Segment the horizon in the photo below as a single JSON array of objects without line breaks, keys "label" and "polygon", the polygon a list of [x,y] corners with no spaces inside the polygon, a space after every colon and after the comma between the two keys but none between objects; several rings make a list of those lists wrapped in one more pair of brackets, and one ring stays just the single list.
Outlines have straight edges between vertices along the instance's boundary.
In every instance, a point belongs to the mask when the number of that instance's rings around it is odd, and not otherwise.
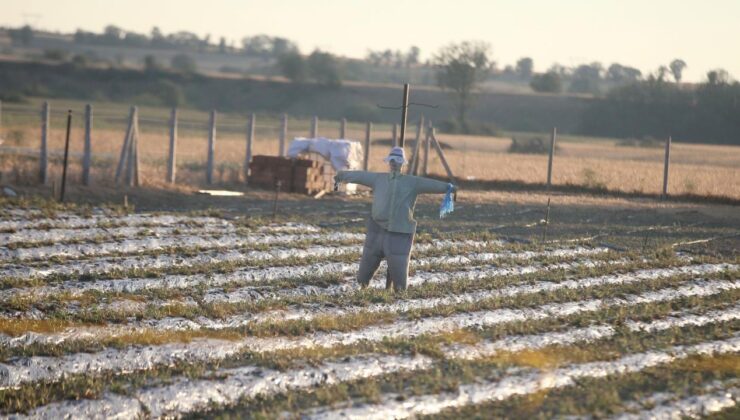
[{"label": "horizon", "polygon": [[[567,0],[553,4],[549,2],[500,0],[494,1],[462,0],[452,4],[442,1],[385,0],[344,2],[324,0],[309,3],[292,0],[277,0],[256,5],[255,1],[219,0],[213,2],[212,14],[193,1],[160,1],[155,3],[133,0],[120,4],[99,0],[79,0],[62,8],[48,0],[6,0],[0,26],[18,27],[27,24],[39,30],[73,33],[78,29],[100,33],[108,24],[130,31],[148,34],[155,25],[166,33],[189,31],[201,37],[210,34],[213,43],[223,36],[230,45],[241,46],[241,38],[261,34],[284,37],[296,42],[304,55],[316,48],[350,58],[364,58],[369,50],[406,50],[413,45],[420,47],[422,60],[428,60],[441,46],[465,40],[481,40],[491,45],[493,59],[500,68],[514,64],[520,57],[532,57],[536,72],[543,72],[556,63],[569,67],[599,61],[605,68],[614,63],[635,67],[647,75],[678,57],[688,64],[684,77],[685,82],[701,82],[709,70],[724,68],[734,78],[740,76],[740,56],[725,53],[732,50],[732,39],[740,39],[740,28],[733,21],[740,13],[740,2],[717,0],[709,9],[696,0],[686,1],[678,7],[665,0],[655,0],[647,4],[631,0],[624,1],[606,0],[593,4],[584,0]],[[528,22],[521,31],[519,24],[524,18]],[[313,19],[314,24],[305,24],[307,15]],[[436,30],[442,25],[450,26],[446,31]],[[727,13],[716,13],[726,6]]]}]

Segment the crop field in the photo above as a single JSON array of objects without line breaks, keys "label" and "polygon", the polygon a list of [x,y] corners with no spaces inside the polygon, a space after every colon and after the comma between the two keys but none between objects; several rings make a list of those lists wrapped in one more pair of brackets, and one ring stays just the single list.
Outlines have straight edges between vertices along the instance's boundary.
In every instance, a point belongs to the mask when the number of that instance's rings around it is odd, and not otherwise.
[{"label": "crop field", "polygon": [[463,200],[449,222],[431,220],[436,205],[423,199],[419,205],[420,230],[414,247],[408,291],[386,292],[384,265],[366,290],[354,282],[364,235],[362,217],[368,204],[361,198],[299,202],[303,210],[270,220],[256,209],[249,215],[209,211],[132,213],[115,207],[52,207],[5,200],[0,218],[0,415],[16,418],[204,418],[394,418],[543,417],[676,418],[714,415],[737,419],[740,394],[740,259],[737,253],[737,216],[708,216],[693,209],[613,209],[609,228],[596,211],[552,213],[561,223],[541,238],[540,225],[524,223],[533,213],[525,208],[507,209],[492,202]]},{"label": "crop field", "polygon": [[[553,165],[553,185],[571,186],[625,193],[658,194],[662,191],[663,173],[663,139],[657,139],[651,147],[644,147],[619,140],[560,135]],[[545,184],[547,177],[547,154],[509,153],[511,137],[522,139],[538,137],[548,144],[550,135],[533,133],[502,133],[500,137],[439,134],[438,139],[449,147],[445,152],[456,177],[463,180]],[[669,194],[720,197],[740,200],[740,146],[730,146],[689,144],[673,142],[669,180]],[[34,100],[28,105],[5,105],[3,117],[0,171],[4,173],[5,181],[20,185],[35,184],[38,178],[38,149],[40,142],[39,112],[42,101]],[[112,185],[126,126],[127,106],[109,103],[95,105],[92,142],[92,180],[94,185]],[[208,115],[201,111],[181,110],[178,130],[177,163],[177,188],[202,185],[205,181]],[[169,142],[168,109],[153,107],[140,107],[141,178],[145,186],[173,188],[165,183]],[[215,179],[217,184],[238,186],[243,184],[247,115],[218,114],[215,154]],[[52,101],[49,168],[52,180],[61,178],[66,108],[75,112],[71,141],[70,180],[72,185],[80,183],[83,145],[82,101]],[[277,155],[280,123],[277,115],[257,115],[253,154]],[[288,139],[309,134],[310,118],[290,116],[288,127]],[[381,170],[387,148],[377,145],[371,148],[369,170]],[[339,121],[319,121],[319,135],[333,138],[339,135]],[[346,137],[363,142],[365,137],[365,123],[349,122]],[[390,140],[392,128],[386,124],[375,124],[372,140]],[[432,152],[428,169],[432,175],[443,176],[444,170],[438,157]],[[415,138],[416,116],[411,116],[407,138]]]}]

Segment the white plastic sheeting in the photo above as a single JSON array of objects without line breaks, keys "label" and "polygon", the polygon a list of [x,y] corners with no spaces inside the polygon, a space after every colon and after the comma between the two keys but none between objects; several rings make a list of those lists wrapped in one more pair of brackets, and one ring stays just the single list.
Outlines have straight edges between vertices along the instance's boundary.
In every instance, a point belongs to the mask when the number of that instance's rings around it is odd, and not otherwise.
[{"label": "white plastic sheeting", "polygon": [[337,171],[352,169],[361,169],[363,162],[363,149],[361,144],[357,141],[342,139],[330,139],[322,137],[316,138],[295,137],[292,141],[287,152],[287,156],[296,158],[299,154],[313,152],[319,154],[332,163],[333,168]]}]

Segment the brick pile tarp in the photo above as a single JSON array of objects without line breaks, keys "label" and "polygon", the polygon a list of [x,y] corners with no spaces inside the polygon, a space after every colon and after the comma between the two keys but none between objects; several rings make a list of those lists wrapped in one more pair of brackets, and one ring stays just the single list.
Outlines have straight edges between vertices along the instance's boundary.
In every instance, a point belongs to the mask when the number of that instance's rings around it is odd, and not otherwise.
[{"label": "brick pile tarp", "polygon": [[323,191],[331,191],[333,187],[333,180],[335,172],[330,163],[319,160],[258,155],[253,157],[250,167],[250,176],[249,181],[251,185],[270,189],[275,188],[277,181],[281,181],[281,190],[310,195]]}]

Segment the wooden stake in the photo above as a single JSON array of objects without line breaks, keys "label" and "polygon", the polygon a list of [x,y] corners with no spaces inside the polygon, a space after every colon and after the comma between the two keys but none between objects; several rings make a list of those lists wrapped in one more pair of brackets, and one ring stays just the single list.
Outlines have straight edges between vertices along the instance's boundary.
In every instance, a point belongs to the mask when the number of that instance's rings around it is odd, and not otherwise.
[{"label": "wooden stake", "polygon": [[133,105],[130,109],[129,115],[128,124],[121,151],[116,171],[115,178],[115,182],[118,183],[123,172],[124,165],[127,158],[128,152],[130,147],[130,143],[133,132],[134,122],[134,117],[136,108]]},{"label": "wooden stake", "polygon": [[426,134],[425,139],[424,151],[423,168],[422,172],[423,176],[428,176],[428,165],[431,141],[431,135],[433,127],[432,121],[430,119],[428,122]]},{"label": "wooden stake", "polygon": [[557,135],[557,131],[556,127],[553,127],[551,135],[550,149],[549,154],[548,164],[547,177],[547,186],[548,192],[551,188],[552,174],[552,169],[553,159]]},{"label": "wooden stake", "polygon": [[347,122],[346,118],[342,118],[340,124],[340,129],[339,138],[342,139],[346,139],[346,128]]},{"label": "wooden stake", "polygon": [[367,122],[366,127],[364,150],[363,170],[366,171],[368,170],[369,161],[371,145],[372,127],[372,122]]},{"label": "wooden stake", "polygon": [[666,142],[665,148],[664,169],[663,183],[662,198],[665,199],[668,197],[668,182],[669,174],[670,156],[671,142],[672,140],[670,136],[669,136]]},{"label": "wooden stake", "polygon": [[138,152],[138,142],[140,137],[139,133],[138,114],[138,107],[135,112],[134,123],[134,129],[132,139],[132,147],[133,167],[133,171],[132,176],[133,186],[140,187],[140,156]]},{"label": "wooden stake", "polygon": [[178,130],[178,109],[173,107],[171,111],[170,122],[170,133],[169,154],[168,159],[167,182],[173,185],[176,181],[176,158]]},{"label": "wooden stake", "polygon": [[317,116],[314,116],[312,120],[311,126],[310,137],[313,138],[317,138],[318,136],[318,128],[319,120]]},{"label": "wooden stake", "polygon": [[88,186],[90,185],[91,155],[91,135],[93,119],[92,105],[88,104],[85,107],[85,132],[84,143],[83,166],[82,181],[83,185]]},{"label": "wooden stake", "polygon": [[424,118],[422,114],[419,120],[417,126],[414,148],[410,162],[408,166],[407,173],[408,174],[418,175],[418,168],[421,138],[421,134],[423,127]]},{"label": "wooden stake", "polygon": [[215,154],[216,130],[216,119],[217,117],[215,109],[210,112],[209,127],[208,150],[207,158],[207,162],[206,183],[210,185],[213,183],[213,177]]},{"label": "wooden stake", "polygon": [[245,183],[248,183],[249,179],[250,171],[249,167],[252,159],[252,147],[254,135],[256,120],[256,114],[252,113],[249,120],[247,129],[246,148],[244,170]]},{"label": "wooden stake", "polygon": [[436,138],[435,134],[435,130],[436,129],[432,128],[431,133],[431,138],[434,144],[436,150],[440,158],[446,172],[451,181],[454,181],[454,176],[448,164],[440,144]]},{"label": "wooden stake", "polygon": [[398,145],[398,138],[397,134],[398,128],[398,124],[393,124],[392,129],[392,147],[397,147]]},{"label": "wooden stake", "polygon": [[50,125],[50,105],[48,101],[43,104],[41,116],[41,139],[39,168],[40,180],[42,184],[48,184],[48,140]]},{"label": "wooden stake", "polygon": [[406,127],[408,110],[409,96],[410,86],[407,82],[404,86],[402,104],[402,112],[400,132],[398,147],[399,146],[403,148],[405,145],[405,139]]},{"label": "wooden stake", "polygon": [[286,153],[285,146],[286,141],[287,137],[288,127],[288,114],[284,113],[281,119],[281,129],[279,143],[279,156],[284,157]]},{"label": "wooden stake", "polygon": [[63,165],[62,179],[61,184],[61,189],[60,202],[64,202],[65,199],[66,183],[68,165],[69,147],[71,126],[72,116],[72,110],[69,110],[68,113],[65,142]]}]

